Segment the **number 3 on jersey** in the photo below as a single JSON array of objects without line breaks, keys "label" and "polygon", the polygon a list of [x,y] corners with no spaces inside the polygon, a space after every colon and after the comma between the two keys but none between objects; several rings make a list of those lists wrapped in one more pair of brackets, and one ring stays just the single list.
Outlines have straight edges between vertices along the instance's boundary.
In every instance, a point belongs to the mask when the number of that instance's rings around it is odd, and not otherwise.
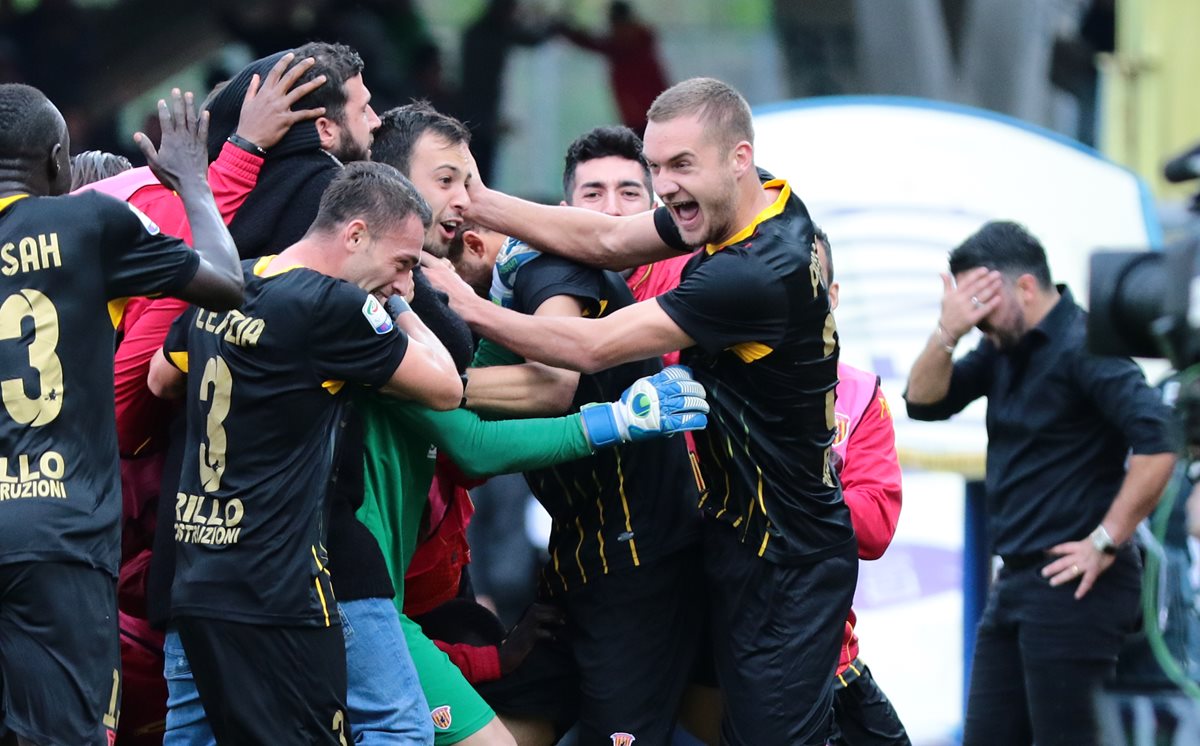
[{"label": "number 3 on jersey", "polygon": [[230,370],[224,359],[217,355],[207,361],[201,378],[199,396],[201,402],[211,402],[206,421],[206,432],[207,442],[199,445],[199,474],[202,487],[207,494],[220,490],[220,483],[226,464],[227,440],[223,423],[229,412],[232,387],[232,378]]},{"label": "number 3 on jersey", "polygon": [[32,322],[33,334],[27,348],[28,365],[37,375],[36,395],[30,397],[26,390],[25,381],[21,376],[0,380],[0,396],[9,415],[21,425],[42,426],[52,422],[60,413],[63,400],[63,370],[56,351],[59,334],[59,324],[57,310],[49,297],[34,289],[24,289],[7,297],[0,307],[0,341],[24,339],[23,328],[28,318]]}]

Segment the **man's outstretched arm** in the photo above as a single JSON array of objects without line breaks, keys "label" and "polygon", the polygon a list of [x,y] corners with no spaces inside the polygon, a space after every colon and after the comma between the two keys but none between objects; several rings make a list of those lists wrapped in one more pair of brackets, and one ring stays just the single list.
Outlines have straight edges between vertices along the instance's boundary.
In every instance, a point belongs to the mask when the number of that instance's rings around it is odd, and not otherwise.
[{"label": "man's outstretched arm", "polygon": [[425,266],[426,275],[434,285],[449,295],[452,308],[478,333],[525,358],[584,373],[592,373],[624,363],[659,356],[664,353],[693,346],[695,341],[669,317],[655,299],[628,306],[600,319],[528,316],[499,306],[481,298],[450,270],[440,266]]},{"label": "man's outstretched arm", "polygon": [[467,212],[469,218],[503,234],[516,237],[547,253],[563,256],[589,265],[616,270],[634,267],[679,254],[679,250],[669,247],[660,236],[655,226],[653,212],[617,217],[575,207],[541,205],[486,188],[476,178],[469,185],[471,204]]}]

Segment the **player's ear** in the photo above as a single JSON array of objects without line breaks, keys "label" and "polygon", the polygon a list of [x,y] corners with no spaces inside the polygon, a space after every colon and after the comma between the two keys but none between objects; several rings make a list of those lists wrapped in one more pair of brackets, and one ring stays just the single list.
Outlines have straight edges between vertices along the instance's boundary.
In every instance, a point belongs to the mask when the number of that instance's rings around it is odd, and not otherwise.
[{"label": "player's ear", "polygon": [[736,177],[741,177],[746,171],[750,171],[754,169],[753,153],[753,146],[747,141],[741,141],[734,146],[731,156],[733,163]]},{"label": "player's ear", "polygon": [[1016,288],[1023,299],[1027,301],[1031,300],[1037,295],[1040,285],[1037,279],[1032,274],[1026,273],[1019,276],[1015,283]]},{"label": "player's ear", "polygon": [[355,253],[364,248],[369,236],[366,225],[364,221],[356,218],[348,221],[344,224],[341,234],[342,238],[347,250],[351,253]]},{"label": "player's ear", "polygon": [[55,143],[47,153],[46,171],[47,183],[50,188],[50,195],[62,194],[69,190],[71,180],[70,163],[69,159],[65,154],[62,143]]},{"label": "player's ear", "polygon": [[315,121],[315,125],[318,133],[321,149],[331,153],[335,149],[341,129],[339,123],[328,117],[318,117]]},{"label": "player's ear", "polygon": [[473,230],[468,230],[463,233],[462,239],[464,250],[469,252],[477,258],[484,258],[486,251],[486,246],[480,234]]}]

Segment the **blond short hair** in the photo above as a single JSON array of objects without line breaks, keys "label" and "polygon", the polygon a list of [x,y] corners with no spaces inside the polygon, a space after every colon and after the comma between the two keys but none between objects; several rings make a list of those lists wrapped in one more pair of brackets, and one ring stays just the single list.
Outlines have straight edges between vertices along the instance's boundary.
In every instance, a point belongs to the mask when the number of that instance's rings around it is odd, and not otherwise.
[{"label": "blond short hair", "polygon": [[714,135],[722,145],[731,148],[742,140],[753,144],[754,136],[752,118],[749,105],[738,91],[724,82],[711,78],[692,78],[679,83],[661,93],[654,101],[647,113],[647,119],[651,122],[665,122],[682,116],[697,114],[704,123],[709,124]]}]

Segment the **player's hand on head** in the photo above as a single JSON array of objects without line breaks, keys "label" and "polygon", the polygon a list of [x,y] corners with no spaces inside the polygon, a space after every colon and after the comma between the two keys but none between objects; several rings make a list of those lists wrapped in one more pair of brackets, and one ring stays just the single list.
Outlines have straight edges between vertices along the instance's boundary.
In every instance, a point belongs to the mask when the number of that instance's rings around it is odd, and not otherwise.
[{"label": "player's hand on head", "polygon": [[678,432],[702,429],[707,425],[708,404],[703,386],[695,381],[687,366],[670,366],[655,375],[639,379],[625,391],[617,402],[602,404],[590,404],[581,409],[584,429],[590,443],[596,448],[673,434]]},{"label": "player's hand on head", "polygon": [[292,107],[301,99],[317,89],[326,82],[326,76],[320,75],[305,83],[297,84],[300,79],[316,62],[311,56],[293,64],[294,54],[290,52],[281,57],[264,78],[253,75],[242,104],[236,134],[253,144],[265,150],[277,144],[295,123],[323,116],[326,108],[320,107],[293,111]]},{"label": "player's hand on head", "polygon": [[982,266],[965,272],[957,282],[948,274],[942,273],[943,293],[940,323],[945,332],[957,340],[967,333],[993,311],[1001,302],[1003,287],[1003,275],[999,272]]},{"label": "player's hand on head", "polygon": [[134,137],[152,171],[162,184],[175,191],[179,191],[184,184],[197,180],[205,183],[208,164],[207,147],[208,113],[198,113],[192,92],[181,93],[180,89],[176,88],[171,91],[170,102],[160,99],[157,106],[162,135],[162,140],[158,151],[145,133],[137,132]]},{"label": "player's hand on head", "polygon": [[485,190],[486,186],[483,182],[477,162],[472,152],[468,147],[467,154],[467,159],[468,177],[466,181],[466,187],[469,195],[472,196]]},{"label": "player's hand on head", "polygon": [[422,273],[434,288],[447,294],[451,308],[457,312],[461,312],[463,305],[476,297],[473,289],[457,275],[452,263],[447,259],[437,257],[426,251],[422,251],[420,263]]}]

